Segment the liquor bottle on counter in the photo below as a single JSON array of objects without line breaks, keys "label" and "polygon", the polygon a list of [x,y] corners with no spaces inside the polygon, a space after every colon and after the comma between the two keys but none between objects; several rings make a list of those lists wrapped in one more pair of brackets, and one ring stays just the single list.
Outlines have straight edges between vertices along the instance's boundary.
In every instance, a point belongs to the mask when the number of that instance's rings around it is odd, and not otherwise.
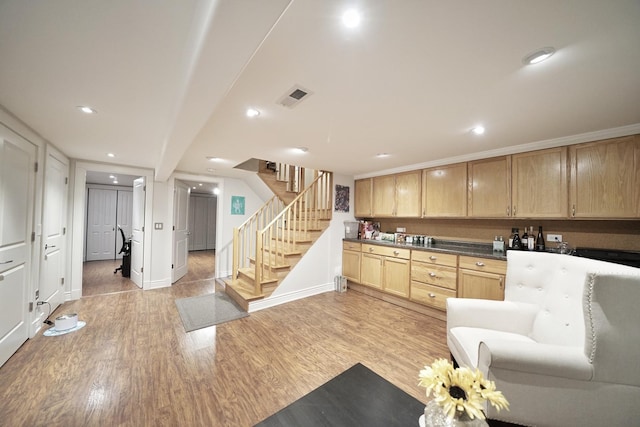
[{"label": "liquor bottle on counter", "polygon": [[536,251],[545,251],[545,243],[543,234],[542,230],[542,226],[539,226],[538,232],[536,240]]},{"label": "liquor bottle on counter", "polygon": [[528,240],[529,236],[528,233],[528,229],[525,225],[524,230],[521,240],[522,244],[521,250],[527,250],[528,248]]},{"label": "liquor bottle on counter", "polygon": [[517,228],[513,228],[513,233],[514,231],[512,245],[512,249],[517,250],[521,250],[522,248],[522,242],[519,235],[519,229]]},{"label": "liquor bottle on counter", "polygon": [[528,237],[527,248],[530,251],[534,251],[536,247],[536,238],[534,237],[533,230],[533,226],[530,226],[529,229]]}]

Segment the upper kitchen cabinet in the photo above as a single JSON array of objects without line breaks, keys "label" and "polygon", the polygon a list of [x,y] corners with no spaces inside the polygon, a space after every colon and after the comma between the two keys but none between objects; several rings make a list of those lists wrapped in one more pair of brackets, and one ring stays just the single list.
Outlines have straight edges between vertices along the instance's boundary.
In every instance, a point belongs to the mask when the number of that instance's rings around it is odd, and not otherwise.
[{"label": "upper kitchen cabinet", "polygon": [[468,163],[468,216],[479,218],[499,218],[510,217],[511,211],[511,156],[504,156],[495,158],[473,161]]},{"label": "upper kitchen cabinet", "polygon": [[421,203],[422,199],[421,194],[421,170],[398,174],[396,176],[396,216],[401,217],[421,217]]},{"label": "upper kitchen cabinet", "polygon": [[396,193],[395,184],[395,175],[386,175],[372,178],[373,189],[372,198],[372,208],[374,217],[391,217],[395,215],[395,197]]},{"label": "upper kitchen cabinet", "polygon": [[511,215],[515,218],[567,218],[568,187],[567,178],[567,147],[555,148],[512,155],[512,208]]},{"label": "upper kitchen cabinet", "polygon": [[570,191],[570,198],[571,216],[577,218],[640,218],[640,135],[631,136],[590,143],[575,145],[570,147],[571,178]]},{"label": "upper kitchen cabinet", "polygon": [[423,183],[422,187],[423,201],[423,217],[465,217],[467,214],[467,163],[456,164],[427,169],[423,170]]},{"label": "upper kitchen cabinet", "polygon": [[381,176],[372,178],[373,187],[372,198],[372,208],[374,217],[420,217],[421,211],[421,171],[413,171],[406,173]]},{"label": "upper kitchen cabinet", "polygon": [[359,218],[372,216],[372,178],[365,178],[367,179],[355,180],[355,193],[354,198],[355,202],[354,212],[354,216]]}]

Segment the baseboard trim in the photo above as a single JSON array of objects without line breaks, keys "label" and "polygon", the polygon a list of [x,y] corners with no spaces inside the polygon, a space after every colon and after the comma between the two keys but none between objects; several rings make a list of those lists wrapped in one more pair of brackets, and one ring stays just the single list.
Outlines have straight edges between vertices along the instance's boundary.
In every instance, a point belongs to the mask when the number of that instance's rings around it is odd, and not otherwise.
[{"label": "baseboard trim", "polygon": [[249,313],[272,307],[304,298],[323,293],[333,291],[335,290],[335,286],[333,282],[330,283],[318,285],[284,294],[273,296],[260,300],[249,303]]},{"label": "baseboard trim", "polygon": [[168,287],[172,286],[171,285],[171,279],[163,279],[161,280],[151,281],[144,283],[143,284],[143,290],[150,290]]}]

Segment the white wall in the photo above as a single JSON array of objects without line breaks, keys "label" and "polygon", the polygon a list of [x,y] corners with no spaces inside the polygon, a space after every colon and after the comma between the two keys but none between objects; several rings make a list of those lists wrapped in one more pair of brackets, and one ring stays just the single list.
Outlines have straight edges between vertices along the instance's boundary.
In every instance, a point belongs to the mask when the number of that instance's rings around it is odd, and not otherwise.
[{"label": "white wall", "polygon": [[[261,207],[268,199],[261,198],[245,181],[237,179],[225,178],[223,186],[218,197],[218,219],[216,249],[216,277],[226,277],[230,276],[232,272],[233,254],[233,228],[239,226]],[[245,197],[245,215],[231,215],[231,196],[241,196]]]},{"label": "white wall", "polygon": [[269,298],[255,302],[250,304],[250,311],[255,311],[320,293],[334,290],[334,277],[342,273],[342,240],[344,236],[344,221],[355,221],[353,212],[354,180],[352,176],[334,175],[334,199],[332,204],[335,208],[335,185],[349,186],[349,213],[333,212],[329,227],[301,259]]}]

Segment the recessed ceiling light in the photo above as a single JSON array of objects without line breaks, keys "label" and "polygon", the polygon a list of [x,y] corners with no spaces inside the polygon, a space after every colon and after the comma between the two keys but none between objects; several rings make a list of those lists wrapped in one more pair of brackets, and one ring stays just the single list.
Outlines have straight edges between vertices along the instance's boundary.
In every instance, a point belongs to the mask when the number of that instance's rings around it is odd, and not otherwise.
[{"label": "recessed ceiling light", "polygon": [[109,175],[110,180],[111,179],[115,179],[116,177],[113,175]]},{"label": "recessed ceiling light", "polygon": [[254,108],[248,108],[246,112],[247,117],[254,118],[252,117],[256,117],[260,115],[260,111]]},{"label": "recessed ceiling light", "polygon": [[111,158],[114,158],[115,156],[115,154],[113,153],[107,153],[107,156]]},{"label": "recessed ceiling light", "polygon": [[113,184],[118,184],[118,182],[119,181],[115,180],[114,179]]},{"label": "recessed ceiling light", "polygon": [[212,156],[208,156],[207,159],[208,160],[212,162],[217,162],[222,161],[222,159],[218,157]]},{"label": "recessed ceiling light", "polygon": [[198,186],[203,186],[203,184],[201,183],[199,183]]},{"label": "recessed ceiling light", "polygon": [[84,113],[89,114],[94,114],[98,112],[94,109],[90,107],[86,106],[77,106],[78,109]]},{"label": "recessed ceiling light", "polygon": [[216,186],[213,190],[213,194],[218,195],[220,193],[220,189],[217,187]]},{"label": "recessed ceiling light", "polygon": [[295,150],[301,153],[305,153],[308,152],[308,148],[306,147],[297,147]]},{"label": "recessed ceiling light", "polygon": [[350,9],[343,13],[342,18],[343,24],[348,28],[354,28],[358,26],[359,26],[361,19],[360,13],[356,10],[354,9]]},{"label": "recessed ceiling light", "polygon": [[476,125],[472,130],[473,133],[477,135],[481,135],[484,134],[485,130],[485,128],[481,125]]},{"label": "recessed ceiling light", "polygon": [[377,156],[375,157],[380,158],[385,158],[391,156],[387,153],[379,153],[375,155]]},{"label": "recessed ceiling light", "polygon": [[523,63],[526,65],[531,65],[539,63],[549,58],[555,53],[555,49],[552,47],[545,47],[529,54],[523,58]]}]

